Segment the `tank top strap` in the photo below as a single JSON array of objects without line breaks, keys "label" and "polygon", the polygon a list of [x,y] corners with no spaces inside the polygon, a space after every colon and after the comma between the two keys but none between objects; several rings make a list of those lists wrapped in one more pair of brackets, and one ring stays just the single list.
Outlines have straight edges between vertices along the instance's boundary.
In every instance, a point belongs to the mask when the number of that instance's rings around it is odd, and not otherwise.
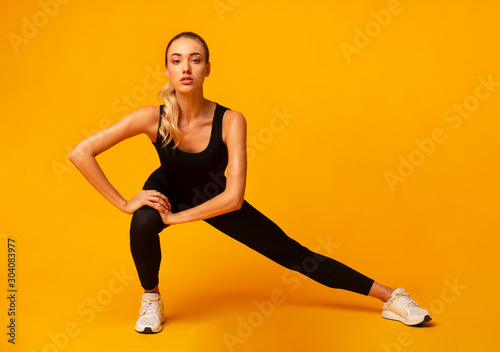
[{"label": "tank top strap", "polygon": [[[208,149],[209,149],[215,145],[223,143],[222,130],[223,132],[223,118],[226,111],[230,109],[221,105],[216,102],[216,108],[214,114],[214,119],[212,123],[212,131]],[[162,124],[162,120],[161,116],[164,112],[164,105],[160,105],[160,117],[158,122],[157,135],[157,141],[152,144],[156,144],[162,138],[159,131]],[[173,141],[169,142],[173,144]]]},{"label": "tank top strap", "polygon": [[214,131],[214,136],[218,144],[219,143],[223,143],[223,118],[226,111],[230,109],[221,105],[217,103],[214,116],[213,126],[215,130]]},{"label": "tank top strap", "polygon": [[162,114],[164,113],[164,109],[165,105],[163,103],[161,106],[160,104],[159,111],[160,115],[158,125],[158,129],[157,127],[158,134],[162,123]]}]

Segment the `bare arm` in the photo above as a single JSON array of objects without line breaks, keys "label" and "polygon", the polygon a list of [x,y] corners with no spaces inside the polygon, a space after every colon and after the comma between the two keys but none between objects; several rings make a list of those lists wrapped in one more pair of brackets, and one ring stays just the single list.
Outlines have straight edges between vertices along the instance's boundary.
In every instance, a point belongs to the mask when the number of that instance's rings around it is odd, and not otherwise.
[{"label": "bare arm", "polygon": [[205,219],[240,209],[243,203],[246,183],[247,160],[246,153],[246,121],[243,115],[236,111],[228,110],[224,116],[223,137],[228,149],[228,162],[226,187],[223,192],[211,199],[195,207],[176,213],[160,213],[165,224],[176,224]]},{"label": "bare arm", "polygon": [[166,196],[156,191],[141,191],[128,201],[114,188],[107,178],[96,160],[96,156],[120,142],[126,139],[142,133],[144,133],[151,137],[155,135],[159,117],[159,110],[158,106],[145,106],[130,113],[112,125],[105,128],[93,134],[82,141],[69,153],[68,158],[99,193],[119,209],[126,213],[131,214],[144,205],[148,205],[161,212],[171,208]]}]

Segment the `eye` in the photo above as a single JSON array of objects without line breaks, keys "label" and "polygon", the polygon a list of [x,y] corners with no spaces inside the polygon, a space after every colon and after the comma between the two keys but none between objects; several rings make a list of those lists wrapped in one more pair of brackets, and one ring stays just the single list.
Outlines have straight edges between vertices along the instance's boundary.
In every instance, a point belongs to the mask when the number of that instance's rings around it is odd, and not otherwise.
[{"label": "eye", "polygon": [[171,61],[173,62],[171,63],[176,64],[180,62],[180,60],[175,59]]},{"label": "eye", "polygon": [[194,59],[191,61],[198,63],[202,62],[199,60],[201,59]]}]

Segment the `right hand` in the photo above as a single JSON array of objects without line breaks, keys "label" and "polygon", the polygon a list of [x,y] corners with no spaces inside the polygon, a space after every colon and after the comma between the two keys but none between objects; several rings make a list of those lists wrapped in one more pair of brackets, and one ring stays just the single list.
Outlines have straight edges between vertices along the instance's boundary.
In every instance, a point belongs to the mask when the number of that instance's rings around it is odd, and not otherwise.
[{"label": "right hand", "polygon": [[123,211],[128,214],[132,214],[140,208],[144,206],[149,206],[161,212],[171,211],[171,205],[167,197],[161,193],[155,190],[143,190],[138,193],[132,197],[132,199],[127,202]]}]

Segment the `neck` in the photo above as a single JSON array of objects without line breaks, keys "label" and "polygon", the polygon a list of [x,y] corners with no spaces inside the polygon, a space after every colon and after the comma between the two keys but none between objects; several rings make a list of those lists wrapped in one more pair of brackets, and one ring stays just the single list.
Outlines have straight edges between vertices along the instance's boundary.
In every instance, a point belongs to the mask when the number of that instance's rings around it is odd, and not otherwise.
[{"label": "neck", "polygon": [[180,111],[180,117],[189,123],[199,117],[204,115],[207,109],[210,102],[204,98],[202,89],[198,91],[187,94],[180,94],[177,91],[176,95]]}]

